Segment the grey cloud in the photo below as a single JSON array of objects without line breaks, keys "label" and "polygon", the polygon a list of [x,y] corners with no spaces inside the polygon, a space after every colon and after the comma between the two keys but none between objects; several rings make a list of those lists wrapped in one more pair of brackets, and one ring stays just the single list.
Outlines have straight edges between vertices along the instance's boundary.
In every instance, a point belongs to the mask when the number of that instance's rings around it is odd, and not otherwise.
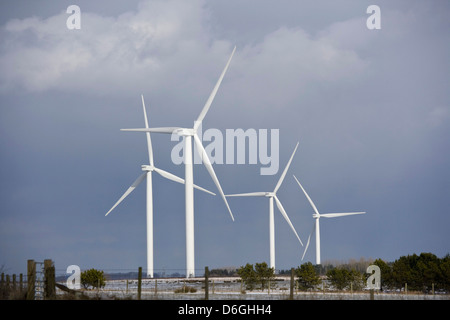
[{"label": "grey cloud", "polygon": [[[367,210],[366,216],[323,224],[323,259],[368,256],[394,259],[403,254],[425,249],[444,256],[448,249],[448,168],[449,101],[448,88],[448,2],[378,1],[382,11],[382,30],[370,32],[365,26],[367,1],[277,2],[277,7],[270,1],[144,1],[127,5],[114,1],[78,2],[82,10],[82,30],[67,31],[65,6],[43,1],[41,9],[23,7],[2,15],[0,54],[0,145],[2,149],[0,172],[2,230],[0,236],[0,256],[8,256],[8,264],[19,268],[34,254],[27,242],[40,244],[39,254],[50,254],[61,264],[99,265],[103,268],[145,264],[144,187],[124,202],[115,215],[104,219],[104,213],[140,173],[140,166],[147,160],[144,135],[120,132],[119,128],[143,126],[140,93],[146,97],[151,126],[191,125],[199,113],[235,43],[238,48],[226,76],[203,125],[203,129],[280,129],[280,168],[284,166],[297,140],[300,146],[278,195],[303,241],[311,231],[311,209],[290,174],[299,177],[321,211]],[[266,200],[233,199],[230,204],[237,221],[232,224],[220,198],[196,195],[196,240],[199,245],[197,265],[238,265],[268,259],[268,216]],[[155,264],[184,268],[184,188],[155,179]],[[226,194],[271,189],[279,176],[259,176],[260,165],[214,165]],[[289,268],[300,264],[301,249],[282,217],[276,217],[277,266]],[[183,168],[170,162],[171,143],[169,137],[153,135],[157,165],[183,176]],[[215,188],[201,165],[194,168],[195,182],[206,188]]]}]

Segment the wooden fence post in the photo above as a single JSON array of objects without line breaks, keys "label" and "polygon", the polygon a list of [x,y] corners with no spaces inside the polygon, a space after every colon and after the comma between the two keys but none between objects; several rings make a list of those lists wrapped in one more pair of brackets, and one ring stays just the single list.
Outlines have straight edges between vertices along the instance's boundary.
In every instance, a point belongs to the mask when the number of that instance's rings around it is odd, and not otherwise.
[{"label": "wooden fence post", "polygon": [[141,291],[142,275],[142,267],[139,267],[138,272],[138,294],[137,299],[140,300],[141,300]]},{"label": "wooden fence post", "polygon": [[56,299],[55,274],[55,268],[53,263],[51,259],[48,259],[44,260],[44,292],[44,298],[47,299]]},{"label": "wooden fence post", "polygon": [[295,279],[294,275],[295,271],[294,273],[294,268],[291,268],[291,272],[290,287],[290,295],[289,299],[292,300],[293,300],[294,296],[294,279]]},{"label": "wooden fence post", "polygon": [[6,289],[4,283],[4,273],[1,274],[0,283],[0,298],[3,299],[5,298],[7,290]]},{"label": "wooden fence post", "polygon": [[27,263],[27,300],[34,300],[35,298],[35,291],[36,271],[36,265],[34,260],[28,260]]},{"label": "wooden fence post", "polygon": [[22,293],[23,287],[23,276],[22,272],[19,276],[19,292]]},{"label": "wooden fence post", "polygon": [[12,277],[12,286],[14,292],[16,289],[17,283],[16,278],[16,274],[13,274]]},{"label": "wooden fence post", "polygon": [[207,265],[205,268],[205,300],[209,300],[209,270]]}]

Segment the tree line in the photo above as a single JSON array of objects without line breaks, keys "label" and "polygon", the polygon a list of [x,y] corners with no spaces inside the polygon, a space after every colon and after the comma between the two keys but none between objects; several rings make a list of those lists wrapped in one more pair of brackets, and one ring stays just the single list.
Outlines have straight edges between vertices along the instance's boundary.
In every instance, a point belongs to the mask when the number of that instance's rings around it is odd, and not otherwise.
[{"label": "tree line", "polygon": [[[435,255],[431,253],[422,253],[419,255],[415,254],[411,255],[403,256],[393,262],[386,262],[381,259],[377,259],[371,263],[380,267],[381,275],[381,290],[403,290],[407,284],[408,290],[430,292],[433,288],[440,291],[446,292],[450,292],[450,255],[448,254],[442,258],[439,258]],[[361,264],[359,271],[350,264],[332,268],[326,271],[326,278],[330,284],[332,286],[339,290],[343,290],[351,287],[355,290],[359,290],[365,287],[369,274],[361,270]],[[310,263],[305,263],[295,270],[299,280],[299,287],[305,289],[311,289],[318,285],[318,271],[321,267],[314,266]]]},{"label": "tree line", "polygon": [[[351,260],[345,263],[335,261],[336,266],[330,262],[319,265],[314,265],[310,262],[305,263],[294,269],[297,290],[320,290],[325,286],[339,290],[361,290],[365,288],[368,276],[366,272],[368,266],[372,264],[377,265],[381,272],[381,290],[403,290],[406,283],[408,290],[416,291],[429,292],[433,289],[444,292],[450,292],[450,254],[440,258],[431,253],[420,253],[419,255],[415,254],[403,256],[393,262],[386,262],[381,259],[369,259]],[[249,263],[236,269],[229,268],[223,269],[214,269],[210,271],[210,276],[239,276],[245,284],[247,290],[259,289],[263,290],[275,284],[275,270],[269,267],[265,261],[254,265]],[[102,271],[91,269],[81,273],[81,284],[86,288],[104,287],[105,283],[105,276]],[[279,274],[291,274],[291,270],[281,270]]]},{"label": "tree line", "polygon": [[429,292],[433,287],[446,292],[450,292],[450,255],[448,254],[442,258],[439,258],[435,255],[431,253],[422,253],[419,255],[414,254],[412,255],[403,256],[391,263],[387,263],[380,259],[375,260],[374,263],[380,267],[381,275],[381,283],[382,289],[399,289],[404,287],[406,282],[408,289],[426,292]]},{"label": "tree line", "polygon": [[[377,265],[381,272],[381,290],[403,290],[406,283],[408,290],[429,292],[433,289],[446,293],[450,292],[450,254],[440,258],[431,253],[421,253],[420,255],[414,254],[401,257],[393,262],[386,262],[382,259],[353,261],[349,263],[336,266],[330,264],[322,265],[314,265],[310,262],[305,263],[294,269],[297,288],[301,290],[309,290],[322,289],[324,285],[340,290],[361,290],[365,288],[368,276],[366,270],[369,264]],[[275,269],[267,267],[267,263],[263,262],[253,265],[248,263],[238,269],[235,274],[241,277],[248,290],[267,288],[270,283],[275,284]],[[291,270],[283,270],[279,274],[290,274]]]}]

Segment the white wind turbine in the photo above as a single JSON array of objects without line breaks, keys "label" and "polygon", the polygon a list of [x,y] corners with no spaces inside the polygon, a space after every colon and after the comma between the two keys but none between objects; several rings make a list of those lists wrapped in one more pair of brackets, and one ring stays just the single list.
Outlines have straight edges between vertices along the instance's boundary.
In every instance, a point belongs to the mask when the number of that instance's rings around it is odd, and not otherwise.
[{"label": "white wind turbine", "polygon": [[[140,175],[106,214],[105,217],[124,200],[145,178],[147,179],[146,202],[146,213],[147,235],[147,277],[153,278],[154,267],[153,260],[153,199],[152,172],[155,171],[163,177],[170,180],[183,184],[185,183],[184,179],[176,176],[166,171],[154,166],[153,152],[152,147],[150,133],[146,133],[149,161],[149,165],[143,165],[141,166],[144,173]],[[144,114],[145,125],[148,129],[148,122],[146,110],[143,96],[141,96]],[[215,195],[214,193],[195,185],[194,187],[205,192]]]},{"label": "white wind turbine", "polygon": [[332,213],[320,214],[317,209],[315,205],[303,187],[295,176],[294,177],[300,187],[303,191],[306,197],[310,203],[315,213],[313,217],[315,220],[315,224],[313,225],[313,229],[308,238],[304,253],[303,252],[302,260],[303,260],[309,245],[312,234],[316,231],[316,263],[317,265],[321,264],[320,247],[320,230],[319,219],[322,217],[327,218],[331,218],[352,215],[360,214],[364,214],[367,212],[361,212],[339,213]]},{"label": "white wind turbine", "polygon": [[224,194],[219,181],[215,173],[211,163],[200,139],[197,134],[197,130],[200,126],[213,101],[216,94],[230,63],[236,48],[235,46],[231,55],[214,88],[192,128],[170,127],[150,128],[128,129],[120,129],[123,131],[152,132],[171,134],[177,134],[184,137],[184,152],[185,174],[185,193],[186,237],[186,277],[195,277],[195,271],[194,238],[194,208],[193,185],[193,171],[192,148],[192,137],[202,157],[203,162],[205,166],[221,195],[224,201],[233,221],[235,220]]},{"label": "white wind turbine", "polygon": [[297,142],[296,146],[285,168],[276,185],[274,190],[271,192],[258,192],[235,194],[230,194],[225,196],[230,197],[250,197],[254,196],[261,197],[269,197],[269,216],[270,248],[270,268],[275,268],[275,239],[274,216],[274,207],[273,203],[274,199],[278,208],[282,215],[289,225],[299,241],[303,247],[303,244],[280,201],[276,194],[282,183],[294,156],[297,149],[299,143]]}]

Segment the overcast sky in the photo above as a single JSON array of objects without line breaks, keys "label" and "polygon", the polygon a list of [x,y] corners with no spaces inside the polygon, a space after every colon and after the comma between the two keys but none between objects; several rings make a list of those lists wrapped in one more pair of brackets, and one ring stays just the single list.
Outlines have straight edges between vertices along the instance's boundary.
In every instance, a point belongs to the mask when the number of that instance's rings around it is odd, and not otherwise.
[{"label": "overcast sky", "polygon": [[[294,1],[242,0],[220,1],[86,1],[17,0],[0,2],[0,266],[9,273],[26,272],[26,259],[54,259],[57,270],[64,272],[69,265],[113,271],[146,268],[145,189],[144,183],[107,217],[103,216],[141,173],[141,164],[149,164],[144,133],[120,132],[121,128],[144,127],[140,95],[145,96],[151,126],[192,126],[219,76],[235,44],[236,52],[218,93],[203,123],[203,128],[230,129],[279,129],[279,171],[274,175],[260,175],[261,165],[214,164],[215,171],[226,193],[272,191],[298,140],[300,145],[278,195],[304,244],[313,226],[312,209],[291,175],[296,174],[321,212],[367,211],[366,215],[321,220],[322,261],[368,257],[392,261],[402,255],[429,251],[441,257],[450,252],[450,142],[450,96],[449,92],[450,4],[447,0],[426,1]],[[269,201],[265,198],[230,198],[229,202],[236,221],[232,222],[221,197],[195,192],[195,268],[233,266],[269,260]],[[184,187],[154,175],[155,272],[185,272]],[[275,207],[276,269],[287,269],[315,259],[314,240],[302,262],[303,248]],[[184,178],[184,166],[171,162],[171,151],[176,144],[168,135],[152,134],[156,165]],[[81,8],[81,30],[68,30],[66,8],[73,3]],[[194,182],[213,191],[218,191],[202,164],[194,166]],[[381,30],[367,29],[367,6],[374,4],[381,8]]]}]

